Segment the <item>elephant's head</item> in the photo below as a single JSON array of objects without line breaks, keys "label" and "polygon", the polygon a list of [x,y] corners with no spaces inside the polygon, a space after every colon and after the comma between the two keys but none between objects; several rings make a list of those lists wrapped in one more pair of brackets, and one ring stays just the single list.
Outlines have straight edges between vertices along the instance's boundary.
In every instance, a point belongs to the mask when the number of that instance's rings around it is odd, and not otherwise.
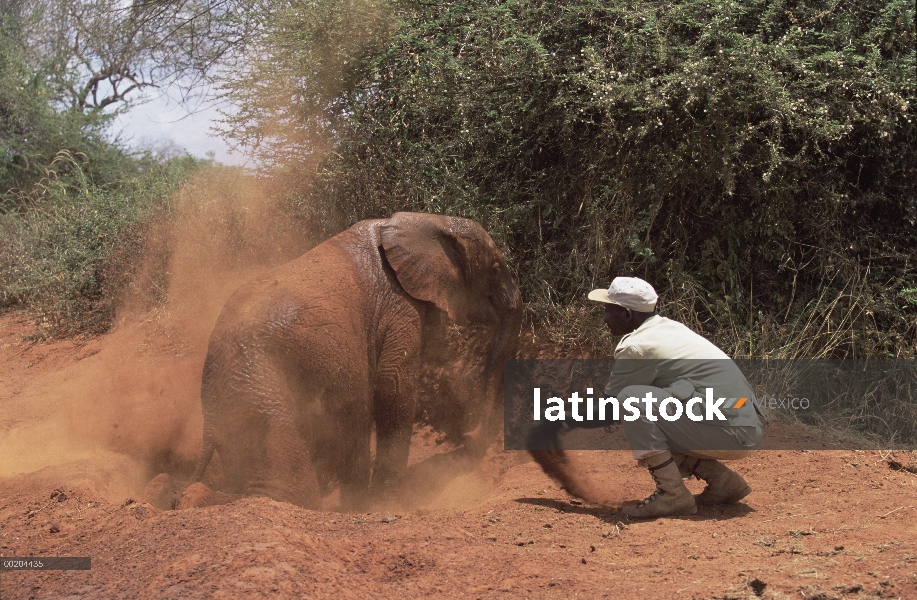
[{"label": "elephant's head", "polygon": [[428,314],[424,322],[422,353],[429,369],[441,375],[438,398],[431,398],[423,407],[434,421],[433,425],[445,431],[454,442],[474,432],[481,438],[489,438],[499,423],[503,381],[503,361],[515,354],[522,318],[522,303],[520,294],[498,248],[480,225],[468,219],[425,214],[397,213],[381,227],[381,245],[386,259],[406,293],[439,309]]}]

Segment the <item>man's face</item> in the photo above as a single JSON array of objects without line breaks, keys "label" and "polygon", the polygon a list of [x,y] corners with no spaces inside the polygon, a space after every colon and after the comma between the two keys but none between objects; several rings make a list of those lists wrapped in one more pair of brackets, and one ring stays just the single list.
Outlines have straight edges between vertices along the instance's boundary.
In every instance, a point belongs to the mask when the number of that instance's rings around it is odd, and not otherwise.
[{"label": "man's face", "polygon": [[633,331],[633,313],[629,310],[615,304],[606,303],[603,318],[611,333],[616,336],[624,335]]}]

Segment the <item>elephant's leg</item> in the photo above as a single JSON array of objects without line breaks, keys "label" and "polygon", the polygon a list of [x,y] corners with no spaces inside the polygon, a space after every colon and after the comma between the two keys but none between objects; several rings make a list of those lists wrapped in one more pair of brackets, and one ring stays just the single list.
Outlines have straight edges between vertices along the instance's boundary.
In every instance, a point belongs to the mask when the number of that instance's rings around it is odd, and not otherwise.
[{"label": "elephant's leg", "polygon": [[372,496],[392,501],[397,495],[406,469],[413,426],[417,411],[417,398],[421,345],[420,333],[422,316],[413,305],[403,305],[400,310],[389,315],[398,326],[386,331],[376,367],[372,404],[372,418],[375,426],[376,440],[376,453],[370,491]]},{"label": "elephant's leg", "polygon": [[231,491],[247,495],[267,497],[309,508],[319,508],[321,499],[317,476],[307,441],[288,416],[271,412],[267,414],[261,408],[231,415],[239,426],[231,437],[224,439],[218,448]]},{"label": "elephant's leg", "polygon": [[278,501],[283,501],[307,508],[319,508],[321,501],[317,476],[307,441],[302,434],[293,424],[292,419],[273,419],[268,426],[265,444],[265,468],[250,482],[248,493],[252,495],[266,496]]},{"label": "elephant's leg", "polygon": [[368,422],[364,427],[357,427],[355,433],[349,438],[350,443],[344,450],[340,465],[340,501],[342,510],[349,511],[357,511],[365,508],[368,500],[371,466],[370,427]]},{"label": "elephant's leg", "polygon": [[375,405],[376,455],[372,477],[371,495],[389,500],[396,498],[407,464],[416,406],[413,382],[401,382],[400,386],[394,386],[377,390]]},{"label": "elephant's leg", "polygon": [[[309,432],[304,438],[315,442],[309,448],[314,454],[313,464],[326,492],[332,482],[339,487],[341,508],[346,511],[362,510],[368,502],[372,458],[371,454],[372,408],[369,378],[365,364],[362,372],[357,368],[333,370],[332,366],[313,363],[309,364],[310,370],[302,369],[297,380],[303,382],[297,386],[300,412],[299,419],[303,430]],[[329,384],[327,372],[333,372],[334,378]]]},{"label": "elephant's leg", "polygon": [[223,464],[228,491],[248,495],[263,496],[309,508],[319,508],[321,498],[316,471],[312,458],[311,438],[302,431],[298,418],[300,397],[290,385],[291,378],[282,366],[255,349],[244,354],[240,353],[224,372],[229,373],[223,386],[208,386],[207,404],[218,408],[208,412],[214,415],[217,451]]},{"label": "elephant's leg", "polygon": [[407,466],[412,430],[410,420],[406,426],[400,425],[396,427],[377,426],[376,458],[372,475],[371,496],[388,500],[393,500],[397,498],[401,481]]}]

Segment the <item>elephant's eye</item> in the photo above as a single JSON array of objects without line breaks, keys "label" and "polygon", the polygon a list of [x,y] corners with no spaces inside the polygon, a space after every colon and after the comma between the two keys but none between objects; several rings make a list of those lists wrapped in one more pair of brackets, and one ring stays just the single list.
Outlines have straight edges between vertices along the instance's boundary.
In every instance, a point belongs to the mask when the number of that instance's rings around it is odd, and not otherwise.
[{"label": "elephant's eye", "polygon": [[490,290],[486,290],[483,294],[490,304],[492,308],[497,309],[499,308],[498,303],[498,298],[497,294]]}]

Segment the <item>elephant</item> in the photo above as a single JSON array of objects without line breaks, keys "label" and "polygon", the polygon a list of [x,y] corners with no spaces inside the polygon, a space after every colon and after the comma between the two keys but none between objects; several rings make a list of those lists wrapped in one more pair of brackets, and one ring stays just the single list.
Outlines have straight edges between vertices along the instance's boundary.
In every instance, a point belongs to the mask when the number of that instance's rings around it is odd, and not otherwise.
[{"label": "elephant", "polygon": [[336,480],[344,510],[362,508],[371,499],[395,499],[405,472],[414,424],[427,423],[467,454],[480,458],[498,433],[502,420],[503,363],[516,352],[522,320],[522,297],[496,244],[476,221],[457,217],[401,212],[388,219],[363,220],[292,261],[247,282],[230,297],[219,316],[211,336],[202,375],[203,449],[192,482],[199,482],[216,450],[223,470],[222,488],[226,493],[267,497],[314,509]]}]

